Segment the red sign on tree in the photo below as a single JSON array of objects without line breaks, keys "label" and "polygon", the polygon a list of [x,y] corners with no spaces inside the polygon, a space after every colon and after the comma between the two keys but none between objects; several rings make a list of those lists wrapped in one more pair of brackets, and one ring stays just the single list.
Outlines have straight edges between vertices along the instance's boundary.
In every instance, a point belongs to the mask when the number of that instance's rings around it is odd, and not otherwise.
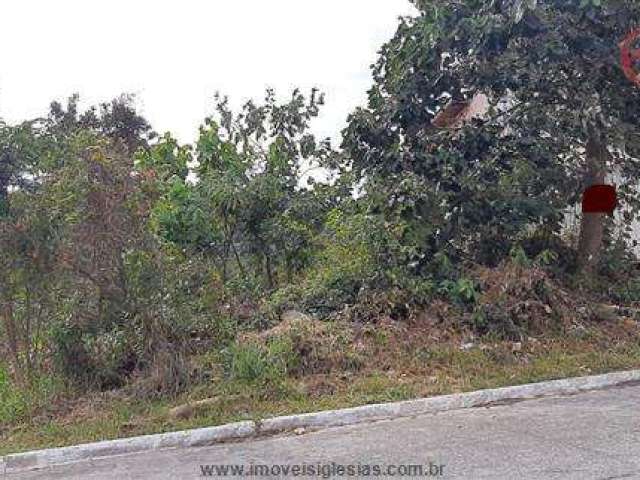
[{"label": "red sign on tree", "polygon": [[604,213],[612,215],[617,205],[617,198],[616,189],[614,186],[604,185],[593,185],[585,191],[584,195],[583,195],[582,208],[583,213]]}]

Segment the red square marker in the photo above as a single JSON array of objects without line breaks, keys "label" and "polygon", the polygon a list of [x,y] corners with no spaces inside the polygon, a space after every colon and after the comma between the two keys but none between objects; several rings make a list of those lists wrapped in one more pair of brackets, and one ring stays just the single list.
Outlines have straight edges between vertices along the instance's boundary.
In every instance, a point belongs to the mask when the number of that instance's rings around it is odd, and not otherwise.
[{"label": "red square marker", "polygon": [[582,203],[582,209],[583,213],[606,213],[612,216],[617,204],[617,198],[616,189],[614,186],[606,185],[593,185],[584,192]]}]

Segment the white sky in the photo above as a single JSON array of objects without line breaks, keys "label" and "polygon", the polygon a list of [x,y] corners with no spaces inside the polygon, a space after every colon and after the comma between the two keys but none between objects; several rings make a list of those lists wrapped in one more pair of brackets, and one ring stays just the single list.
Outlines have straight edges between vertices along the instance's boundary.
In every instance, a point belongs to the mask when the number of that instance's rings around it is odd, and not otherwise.
[{"label": "white sky", "polygon": [[376,58],[377,49],[396,32],[397,16],[415,13],[408,0],[169,0],[0,0],[0,117],[12,122],[43,114],[53,99],[63,100],[76,91],[80,94],[84,106],[113,98],[123,92],[135,93],[142,112],[159,132],[170,130],[182,141],[193,141],[199,124],[212,110],[212,96],[217,89],[228,95],[236,106],[250,98],[261,98],[266,86],[274,87],[280,95],[288,94],[296,85],[306,91],[315,85],[327,94],[325,107],[313,130],[320,135],[337,138],[349,112],[356,106],[364,103],[371,80],[369,66]]}]

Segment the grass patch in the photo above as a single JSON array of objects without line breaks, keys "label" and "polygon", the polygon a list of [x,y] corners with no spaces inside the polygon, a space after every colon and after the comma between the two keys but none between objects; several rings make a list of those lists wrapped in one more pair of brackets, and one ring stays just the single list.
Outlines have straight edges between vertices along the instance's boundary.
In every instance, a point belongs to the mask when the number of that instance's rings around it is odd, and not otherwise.
[{"label": "grass patch", "polygon": [[[291,345],[275,344],[271,349],[235,347],[222,358],[218,375],[206,383],[196,385],[187,393],[174,400],[163,399],[143,401],[114,393],[97,394],[83,399],[64,412],[51,414],[46,421],[29,418],[37,409],[29,405],[30,399],[5,390],[1,392],[2,435],[0,439],[0,454],[108,439],[216,425],[242,420],[346,407],[506,386],[567,377],[596,374],[640,367],[640,338],[637,325],[627,326],[618,325],[607,329],[598,328],[516,344],[509,342],[488,339],[462,351],[459,340],[429,345],[421,344],[417,335],[404,334],[405,342],[396,341],[390,333],[388,342],[372,341],[370,354],[377,359],[358,369],[323,371],[319,373],[292,376],[288,370],[296,363],[291,357]],[[215,396],[219,402],[187,419],[171,420],[167,414],[170,408],[191,401]]]},{"label": "grass patch", "polygon": [[58,398],[69,392],[65,385],[55,377],[41,376],[33,378],[24,386],[19,388],[11,382],[6,367],[0,362],[0,433],[6,426],[21,422],[31,417],[36,412],[47,407]]}]

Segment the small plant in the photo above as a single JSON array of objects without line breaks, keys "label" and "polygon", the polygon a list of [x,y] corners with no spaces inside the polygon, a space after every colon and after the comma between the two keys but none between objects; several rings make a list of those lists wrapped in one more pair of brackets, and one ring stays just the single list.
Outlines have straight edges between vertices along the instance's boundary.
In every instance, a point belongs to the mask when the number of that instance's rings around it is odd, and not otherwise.
[{"label": "small plant", "polygon": [[381,329],[377,328],[371,328],[365,332],[370,335],[375,345],[379,347],[385,347],[389,342],[389,334],[385,331]]},{"label": "small plant", "polygon": [[513,247],[510,252],[510,257],[514,264],[525,268],[531,266],[531,261],[522,247],[519,245]]},{"label": "small plant", "polygon": [[234,344],[228,348],[223,352],[225,356],[225,369],[231,377],[240,380],[252,382],[264,377],[268,369],[268,365],[263,350],[257,345],[242,345]]},{"label": "small plant", "polygon": [[21,385],[16,384],[11,378],[4,364],[0,363],[0,431],[2,430],[2,426],[27,419],[33,414],[33,411],[51,403],[51,399],[60,394],[64,391],[64,386],[58,377],[43,374],[34,376],[28,379],[25,384]]},{"label": "small plant", "polygon": [[440,283],[439,293],[449,298],[452,302],[464,305],[477,303],[479,298],[479,294],[474,281],[466,277],[462,277],[456,281],[446,280]]},{"label": "small plant", "polygon": [[535,263],[540,266],[548,266],[554,264],[558,259],[558,254],[552,250],[546,249],[537,255],[535,259]]},{"label": "small plant", "polygon": [[609,289],[609,293],[614,300],[621,303],[631,303],[640,302],[640,279],[635,278],[623,282],[612,285]]},{"label": "small plant", "polygon": [[488,325],[488,321],[486,313],[480,308],[473,311],[472,318],[472,324],[475,330],[482,332],[486,330]]},{"label": "small plant", "polygon": [[398,286],[410,296],[413,303],[418,304],[426,304],[431,301],[436,291],[435,284],[431,279],[425,279],[409,277]]},{"label": "small plant", "polygon": [[253,383],[278,383],[284,380],[290,370],[295,367],[297,360],[290,341],[278,338],[273,338],[265,346],[254,342],[242,343],[235,343],[223,351],[225,368],[229,376],[237,380]]},{"label": "small plant", "polygon": [[13,385],[6,370],[0,364],[0,425],[13,421],[17,418],[23,417],[27,408],[26,401],[24,394]]},{"label": "small plant", "polygon": [[467,278],[462,278],[457,281],[456,286],[455,293],[457,297],[466,303],[476,303],[478,299],[478,294],[475,283],[471,280]]}]

